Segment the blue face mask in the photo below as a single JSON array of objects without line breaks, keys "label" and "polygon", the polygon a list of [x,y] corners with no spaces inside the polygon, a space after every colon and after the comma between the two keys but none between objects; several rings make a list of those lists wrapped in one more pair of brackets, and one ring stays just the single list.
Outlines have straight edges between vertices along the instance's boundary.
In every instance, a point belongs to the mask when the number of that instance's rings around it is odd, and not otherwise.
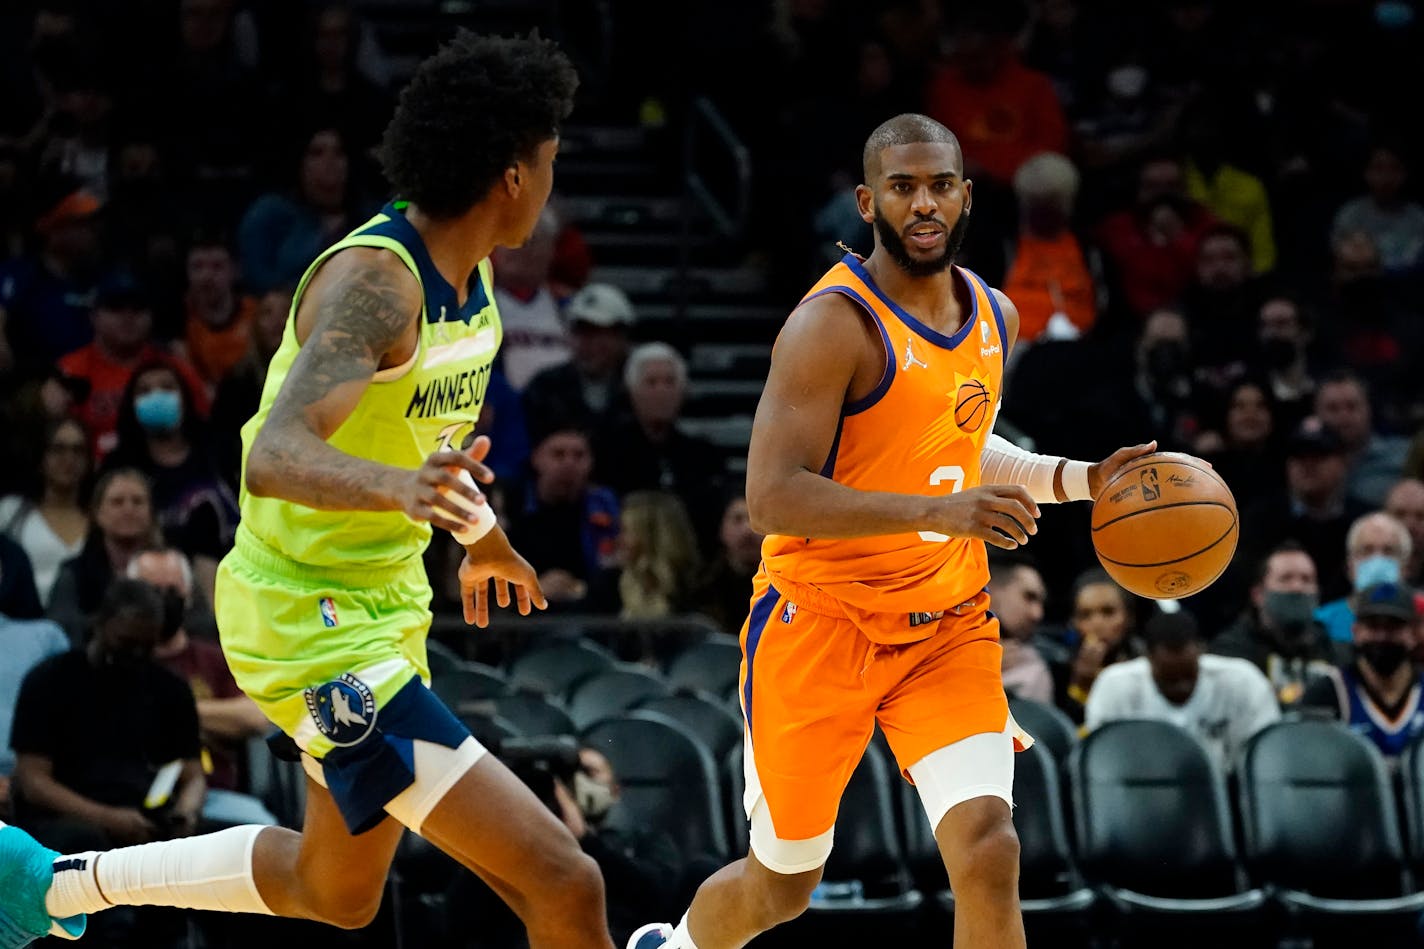
[{"label": "blue face mask", "polygon": [[154,390],[135,398],[134,409],[138,421],[143,428],[151,432],[172,432],[178,428],[182,420],[182,403],[180,393],[172,390]]},{"label": "blue face mask", "polygon": [[1358,592],[1377,584],[1386,583],[1401,584],[1401,564],[1397,559],[1382,555],[1375,555],[1361,561],[1355,566],[1354,581],[1354,590]]}]

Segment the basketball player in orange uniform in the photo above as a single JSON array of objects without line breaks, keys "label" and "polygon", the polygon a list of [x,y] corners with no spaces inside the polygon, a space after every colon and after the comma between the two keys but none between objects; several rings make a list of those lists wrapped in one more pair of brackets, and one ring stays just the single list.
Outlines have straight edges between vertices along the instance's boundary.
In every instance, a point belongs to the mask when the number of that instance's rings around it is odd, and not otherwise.
[{"label": "basketball player in orange uniform", "polygon": [[1017,894],[1018,844],[1010,816],[1014,751],[1030,742],[1010,717],[1002,684],[998,622],[988,611],[986,544],[1015,549],[1035,534],[1039,503],[1093,498],[1118,468],[1156,446],[1125,447],[1097,465],[1034,455],[990,434],[1019,317],[1010,300],[952,261],[969,221],[972,194],[957,141],[948,129],[923,115],[901,115],[872,133],[864,149],[865,184],[857,189],[861,215],[876,226],[875,250],[866,260],[849,253],[812,288],[781,330],[756,418],[747,462],[750,518],[767,535],[743,643],[742,696],[751,853],[705,881],[680,925],[652,924],[634,934],[628,949],[732,949],[806,909],[830,851],[839,800],[879,721],[902,770],[914,781],[939,844],[956,898],[954,945],[959,949],[1025,945]]}]

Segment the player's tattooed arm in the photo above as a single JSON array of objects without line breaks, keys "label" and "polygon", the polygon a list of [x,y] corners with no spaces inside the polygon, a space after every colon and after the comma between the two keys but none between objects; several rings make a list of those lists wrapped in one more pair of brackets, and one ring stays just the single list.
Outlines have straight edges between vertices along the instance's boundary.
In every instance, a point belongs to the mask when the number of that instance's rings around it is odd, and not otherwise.
[{"label": "player's tattooed arm", "polygon": [[352,412],[383,363],[398,364],[410,355],[415,344],[415,325],[422,305],[419,283],[395,255],[378,249],[355,248],[340,253],[320,269],[303,295],[296,319],[299,339],[306,336],[250,452],[245,473],[248,490],[257,495],[276,496],[315,508],[331,510],[391,510],[401,508],[398,487],[409,471],[351,456],[326,442]]}]

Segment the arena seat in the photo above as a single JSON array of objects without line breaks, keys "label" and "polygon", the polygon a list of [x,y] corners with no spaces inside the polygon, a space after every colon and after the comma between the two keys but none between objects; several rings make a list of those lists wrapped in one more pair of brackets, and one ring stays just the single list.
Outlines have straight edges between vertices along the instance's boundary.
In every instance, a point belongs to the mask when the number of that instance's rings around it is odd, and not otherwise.
[{"label": "arena seat", "polygon": [[630,664],[619,664],[583,680],[575,686],[569,696],[568,706],[570,717],[578,727],[586,729],[606,717],[614,716],[631,709],[649,699],[666,695],[671,691],[664,681],[644,667]]},{"label": "arena seat", "polygon": [[1126,942],[1198,939],[1205,933],[1231,933],[1234,938],[1249,940],[1268,923],[1266,893],[1247,887],[1237,858],[1224,780],[1197,739],[1178,727],[1161,721],[1119,721],[1105,724],[1080,741],[1069,757],[1079,863],[1085,877],[1100,889],[1115,913],[1119,938]]},{"label": "arena seat", "polygon": [[1010,697],[1009,709],[1016,722],[1035,739],[1036,743],[1045,747],[1061,770],[1079,739],[1078,729],[1067,715],[1055,706],[1032,700]]},{"label": "arena seat", "polygon": [[715,763],[707,749],[675,720],[655,712],[636,710],[605,719],[582,732],[582,742],[607,756],[623,791],[608,818],[610,826],[650,828],[666,832],[678,846],[685,861],[708,856],[724,861],[729,855],[722,799]]},{"label": "arena seat", "polygon": [[511,682],[517,689],[528,689],[545,693],[552,696],[563,696],[582,680],[613,666],[615,661],[613,655],[596,645],[580,639],[564,638],[551,638],[514,657],[507,666]]},{"label": "arena seat", "polygon": [[432,679],[455,669],[462,665],[466,660],[445,644],[432,638],[428,638],[426,642],[427,662]]},{"label": "arena seat", "polygon": [[1417,919],[1424,910],[1424,893],[1412,892],[1390,782],[1383,759],[1372,743],[1337,723],[1304,720],[1276,723],[1254,736],[1243,752],[1240,776],[1240,793],[1247,867],[1259,883],[1270,885],[1294,924],[1307,930],[1317,945],[1351,939],[1357,944],[1396,945],[1415,944]]},{"label": "arena seat", "polygon": [[683,725],[708,748],[715,761],[724,761],[729,751],[743,738],[744,727],[740,716],[734,715],[713,697],[703,693],[680,691],[671,695],[655,697],[640,704],[638,708],[664,714]]},{"label": "arena seat", "polygon": [[465,662],[440,676],[432,676],[431,689],[454,712],[461,714],[478,705],[510,691],[510,684],[503,674],[495,668],[472,662]]},{"label": "arena seat", "polygon": [[512,694],[499,696],[493,700],[493,710],[498,717],[510,723],[524,736],[554,735],[575,735],[577,730],[565,709],[554,700],[537,693],[517,692]]},{"label": "arena seat", "polygon": [[667,667],[667,680],[674,688],[704,691],[716,695],[723,695],[736,686],[740,674],[741,648],[736,638],[722,634],[718,634],[686,648],[672,658]]}]

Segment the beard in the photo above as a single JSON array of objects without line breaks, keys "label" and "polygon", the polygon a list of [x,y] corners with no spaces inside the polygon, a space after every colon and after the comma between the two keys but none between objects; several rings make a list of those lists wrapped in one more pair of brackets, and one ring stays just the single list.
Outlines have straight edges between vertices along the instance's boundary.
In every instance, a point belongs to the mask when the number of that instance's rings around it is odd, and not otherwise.
[{"label": "beard", "polygon": [[905,241],[883,215],[877,202],[875,206],[875,228],[883,247],[900,268],[913,277],[929,277],[940,273],[952,266],[966,234],[970,216],[963,211],[954,225],[948,232],[943,253],[938,257],[918,260],[912,257]]}]

